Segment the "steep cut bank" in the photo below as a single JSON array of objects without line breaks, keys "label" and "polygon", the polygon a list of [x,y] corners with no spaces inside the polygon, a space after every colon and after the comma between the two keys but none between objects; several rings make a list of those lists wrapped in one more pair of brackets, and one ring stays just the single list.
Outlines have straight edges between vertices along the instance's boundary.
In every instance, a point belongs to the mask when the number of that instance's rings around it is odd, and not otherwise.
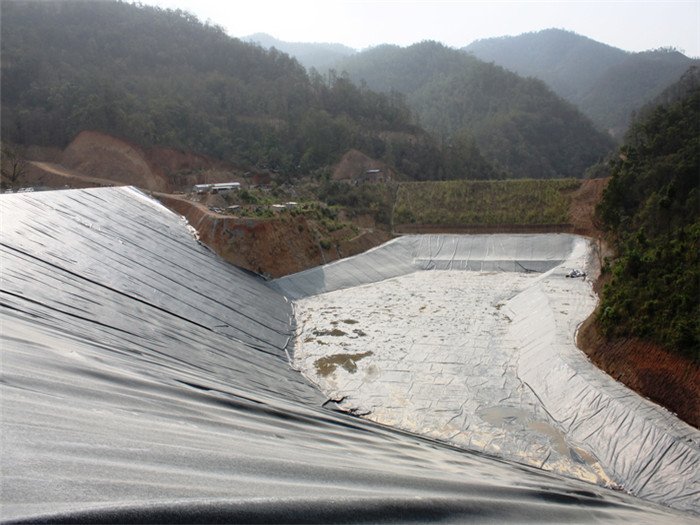
[{"label": "steep cut bank", "polygon": [[696,428],[700,428],[700,366],[694,361],[651,342],[635,338],[623,338],[605,339],[600,333],[595,321],[596,312],[582,326],[577,335],[577,344],[596,365],[612,377],[635,391],[666,408],[688,423]]},{"label": "steep cut bank", "polygon": [[[632,337],[607,338],[602,336],[596,320],[599,314],[597,309],[583,324],[577,333],[577,344],[599,368],[639,394],[663,406],[694,427],[700,429],[700,364],[652,342]],[[604,190],[609,182],[608,178],[584,181],[580,189],[575,193],[570,210],[571,221],[578,232],[596,239],[601,261],[613,255],[613,250],[603,238],[602,224],[595,214],[595,207],[601,201]],[[601,294],[605,283],[611,279],[606,274],[595,285],[596,293]]]},{"label": "steep cut bank", "polygon": [[389,233],[379,230],[364,230],[349,238],[343,238],[341,231],[331,232],[323,231],[324,238],[329,235],[338,237],[331,242],[321,242],[321,230],[323,226],[302,216],[287,215],[270,219],[239,218],[210,212],[206,206],[178,196],[158,194],[157,198],[176,213],[183,215],[196,230],[200,240],[227,261],[240,267],[275,278],[294,273],[363,252],[390,239]]},{"label": "steep cut bank", "polygon": [[[611,179],[597,208],[601,224],[615,249],[615,257],[609,261],[606,284],[602,290],[596,328],[606,339],[592,357],[610,366],[615,374],[645,388],[645,395],[656,399],[663,397],[670,409],[684,414],[697,424],[698,377],[700,364],[700,196],[698,183],[700,171],[700,69],[692,68],[638,115],[618,155],[610,165]],[[662,371],[674,369],[666,380],[662,379]],[[597,333],[587,334],[590,341],[599,341]],[[667,355],[660,347],[678,354],[677,358]],[[631,365],[622,364],[625,355]]]}]

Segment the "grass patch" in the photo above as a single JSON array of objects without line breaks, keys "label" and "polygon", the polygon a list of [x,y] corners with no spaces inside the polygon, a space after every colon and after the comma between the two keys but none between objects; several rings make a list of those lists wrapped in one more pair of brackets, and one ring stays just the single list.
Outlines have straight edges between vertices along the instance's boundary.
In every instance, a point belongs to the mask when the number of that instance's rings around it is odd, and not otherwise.
[{"label": "grass patch", "polygon": [[479,181],[438,181],[403,183],[399,185],[394,213],[394,224],[475,225],[502,225],[506,224],[527,225],[566,224],[569,220],[568,213],[571,200],[571,193],[580,187],[582,181],[575,179]]}]

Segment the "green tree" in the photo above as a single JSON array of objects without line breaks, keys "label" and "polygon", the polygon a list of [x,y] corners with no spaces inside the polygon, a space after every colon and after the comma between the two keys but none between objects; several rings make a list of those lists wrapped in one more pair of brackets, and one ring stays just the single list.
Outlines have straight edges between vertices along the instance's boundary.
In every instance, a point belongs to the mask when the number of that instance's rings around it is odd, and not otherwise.
[{"label": "green tree", "polygon": [[26,172],[27,167],[22,150],[18,147],[5,144],[0,145],[1,154],[0,167],[0,172],[2,176],[2,182],[3,188],[15,189],[19,186],[22,179]]},{"label": "green tree", "polygon": [[612,177],[596,212],[616,242],[618,256],[611,266],[612,279],[603,292],[599,320],[606,334],[610,336],[635,336],[647,338],[700,360],[700,216],[700,87],[679,94],[678,99],[646,110],[632,126],[612,170]]}]

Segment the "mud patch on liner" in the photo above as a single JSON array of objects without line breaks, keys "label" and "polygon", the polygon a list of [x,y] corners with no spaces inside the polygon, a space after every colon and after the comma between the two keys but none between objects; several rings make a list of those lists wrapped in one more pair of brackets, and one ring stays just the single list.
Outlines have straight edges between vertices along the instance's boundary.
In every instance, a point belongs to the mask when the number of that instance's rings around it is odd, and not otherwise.
[{"label": "mud patch on liner", "polygon": [[315,361],[315,366],[317,373],[325,377],[326,377],[335,372],[336,368],[340,366],[347,371],[354,374],[357,370],[356,362],[373,354],[372,350],[366,352],[350,354],[349,353],[337,354],[323,357]]},{"label": "mud patch on liner", "polygon": [[[588,479],[584,476],[578,477],[610,487],[616,486],[609,477],[595,456],[582,448],[572,445],[567,439],[564,433],[546,421],[534,419],[532,414],[515,407],[501,406],[482,408],[477,414],[480,418],[493,426],[502,428],[506,430],[518,427],[532,431],[546,438],[552,451],[560,456],[565,457],[580,465],[588,467],[598,479]],[[549,460],[549,455],[540,468]]]},{"label": "mud patch on liner", "polygon": [[331,330],[315,330],[314,329],[313,334],[317,336],[329,336],[340,337],[346,335],[347,335],[347,333],[339,329],[335,328]]}]

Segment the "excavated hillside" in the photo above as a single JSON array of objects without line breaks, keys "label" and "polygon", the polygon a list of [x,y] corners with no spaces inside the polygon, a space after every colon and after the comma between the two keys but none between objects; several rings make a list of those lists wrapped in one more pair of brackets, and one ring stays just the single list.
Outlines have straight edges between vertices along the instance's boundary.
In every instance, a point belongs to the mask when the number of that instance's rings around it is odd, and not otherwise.
[{"label": "excavated hillside", "polygon": [[163,147],[145,148],[120,138],[96,131],[82,131],[63,151],[50,151],[46,148],[26,148],[27,166],[19,182],[24,187],[75,188],[126,185],[132,185],[149,191],[162,192],[182,191],[191,188],[194,184],[226,182],[244,176],[242,170],[199,154]]},{"label": "excavated hillside", "polygon": [[70,143],[63,153],[62,164],[66,167],[92,177],[97,177],[111,180],[121,185],[133,185],[152,191],[166,191],[170,189],[170,185],[164,175],[153,168],[148,160],[144,150],[137,145],[94,131],[83,131]]},{"label": "excavated hillside", "polygon": [[384,180],[393,180],[397,177],[395,171],[385,163],[371,158],[357,150],[351,148],[332,169],[332,180],[339,180],[356,181],[365,179],[371,175],[380,176]]},{"label": "excavated hillside", "polygon": [[[188,223],[195,228],[201,241],[230,263],[245,269],[274,278],[294,273],[366,251],[389,240],[390,233],[379,230],[366,229],[355,235],[345,229],[329,232],[318,222],[299,215],[284,214],[272,219],[239,218],[210,211],[205,205],[179,195],[155,194],[157,198],[164,204],[187,219]],[[333,240],[329,243],[322,243],[321,238]]]}]

